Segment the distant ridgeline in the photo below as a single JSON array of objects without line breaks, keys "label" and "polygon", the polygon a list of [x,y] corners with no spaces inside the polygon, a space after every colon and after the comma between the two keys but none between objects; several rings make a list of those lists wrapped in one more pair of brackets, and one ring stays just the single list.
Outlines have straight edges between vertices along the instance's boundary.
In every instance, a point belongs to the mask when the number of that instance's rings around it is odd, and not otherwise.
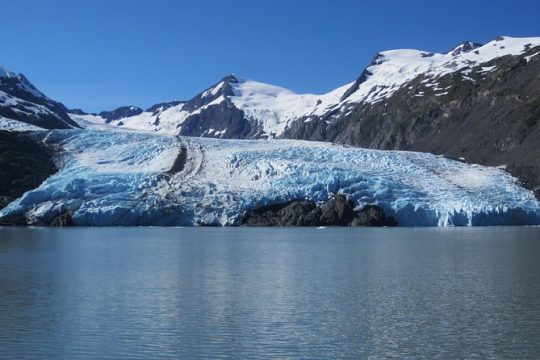
[{"label": "distant ridgeline", "polygon": [[[378,53],[356,80],[323,95],[298,94],[283,88],[232,75],[226,77],[190,100],[161,103],[144,110],[135,106],[126,106],[92,115],[78,109],[68,110],[65,106],[46,97],[23,76],[0,68],[0,123],[2,128],[14,131],[44,129],[86,128],[90,130],[129,130],[167,135],[180,135],[224,139],[266,139],[273,138],[313,140],[373,149],[418,151],[440,155],[466,163],[487,165],[504,169],[519,179],[522,185],[540,196],[540,38],[520,38],[500,37],[484,45],[467,41],[444,54],[413,50],[392,50]],[[57,151],[67,144],[56,144],[47,151]],[[188,151],[184,162],[190,164]]]}]

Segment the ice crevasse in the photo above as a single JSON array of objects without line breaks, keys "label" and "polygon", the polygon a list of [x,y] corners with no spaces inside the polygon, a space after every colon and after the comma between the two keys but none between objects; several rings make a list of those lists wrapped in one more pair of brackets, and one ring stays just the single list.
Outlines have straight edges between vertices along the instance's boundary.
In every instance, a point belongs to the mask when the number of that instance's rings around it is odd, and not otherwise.
[{"label": "ice crevasse", "polygon": [[359,205],[375,204],[406,226],[495,225],[527,225],[540,224],[540,204],[531,192],[521,187],[515,179],[501,169],[467,164],[428,153],[374,150],[348,147],[327,143],[290,140],[228,140],[182,137],[125,131],[80,130],[31,131],[31,137],[61,149],[55,160],[60,170],[42,183],[40,187],[27,192],[0,212],[0,217],[25,215],[30,223],[45,223],[60,214],[70,213],[76,225],[236,225],[246,211],[266,205],[304,199],[323,202],[338,193],[345,194]]}]

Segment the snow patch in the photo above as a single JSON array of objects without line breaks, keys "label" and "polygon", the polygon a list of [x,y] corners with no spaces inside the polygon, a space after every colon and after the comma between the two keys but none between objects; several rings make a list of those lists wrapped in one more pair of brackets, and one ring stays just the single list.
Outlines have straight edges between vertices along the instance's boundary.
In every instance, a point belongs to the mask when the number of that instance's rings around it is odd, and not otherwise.
[{"label": "snow patch", "polygon": [[17,120],[14,120],[0,116],[0,130],[15,131],[30,131],[43,130],[43,128],[33,125],[21,122]]}]

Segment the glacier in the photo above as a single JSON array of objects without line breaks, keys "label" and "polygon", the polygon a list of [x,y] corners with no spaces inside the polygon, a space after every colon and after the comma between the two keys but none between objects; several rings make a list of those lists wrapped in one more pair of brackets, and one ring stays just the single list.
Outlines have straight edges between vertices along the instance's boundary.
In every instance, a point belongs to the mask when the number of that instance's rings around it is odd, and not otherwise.
[{"label": "glacier", "polygon": [[362,149],[327,143],[292,140],[229,140],[185,137],[130,131],[71,129],[67,130],[34,130],[26,132],[36,140],[58,149],[55,161],[60,170],[35,189],[27,192],[0,211],[0,217],[25,216],[30,224],[46,223],[62,213],[70,213],[76,225],[101,226],[133,226],[236,225],[248,209],[300,199],[308,199],[321,203],[339,193],[347,195],[360,207],[367,204],[376,204],[404,226],[540,225],[540,204],[531,192],[521,187],[514,178],[501,169],[468,164],[427,153]]}]

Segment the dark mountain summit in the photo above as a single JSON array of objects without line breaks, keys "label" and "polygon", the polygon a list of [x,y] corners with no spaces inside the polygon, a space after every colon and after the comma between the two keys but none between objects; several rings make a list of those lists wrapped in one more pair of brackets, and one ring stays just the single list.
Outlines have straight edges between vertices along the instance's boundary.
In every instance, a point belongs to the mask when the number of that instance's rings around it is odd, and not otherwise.
[{"label": "dark mountain summit", "polygon": [[11,72],[0,67],[0,116],[45,128],[51,129],[56,128],[66,128],[78,127],[77,123],[70,119],[67,113],[67,109],[63,104],[51,100],[33,86],[24,75]]}]

